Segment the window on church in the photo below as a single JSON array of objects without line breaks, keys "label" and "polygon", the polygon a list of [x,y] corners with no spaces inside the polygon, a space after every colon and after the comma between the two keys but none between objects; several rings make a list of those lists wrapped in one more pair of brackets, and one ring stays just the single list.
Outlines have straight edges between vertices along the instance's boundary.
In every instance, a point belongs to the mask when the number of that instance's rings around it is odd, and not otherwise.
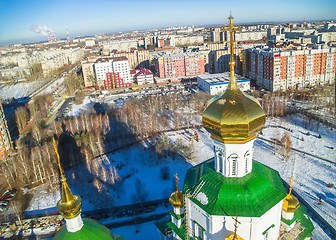
[{"label": "window on church", "polygon": [[245,173],[249,172],[248,171],[248,163],[249,155],[250,155],[249,151],[247,151],[244,156],[245,162]]},{"label": "window on church", "polygon": [[235,157],[232,162],[232,175],[235,176],[236,176],[236,172],[237,168],[236,170],[237,165],[236,167],[237,163],[237,159]]},{"label": "window on church", "polygon": [[219,169],[218,167],[219,172],[222,172],[223,170],[223,154],[220,152],[219,151],[217,157],[218,155],[218,163],[219,167],[218,165]]}]

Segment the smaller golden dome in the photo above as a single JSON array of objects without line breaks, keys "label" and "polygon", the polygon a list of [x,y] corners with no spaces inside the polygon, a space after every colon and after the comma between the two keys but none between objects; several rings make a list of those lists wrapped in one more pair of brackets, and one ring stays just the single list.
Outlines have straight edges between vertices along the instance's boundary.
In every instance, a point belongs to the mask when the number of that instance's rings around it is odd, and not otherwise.
[{"label": "smaller golden dome", "polygon": [[80,196],[76,195],[73,195],[64,177],[63,176],[61,180],[62,186],[62,198],[58,201],[57,206],[57,208],[61,214],[65,219],[71,219],[77,217],[81,212],[81,200]]},{"label": "smaller golden dome", "polygon": [[283,203],[282,210],[287,213],[293,213],[299,208],[300,204],[297,198],[290,193],[283,199]]},{"label": "smaller golden dome", "polygon": [[234,234],[232,234],[228,237],[224,239],[227,240],[245,240],[239,236],[240,235]]},{"label": "smaller golden dome", "polygon": [[175,209],[176,208],[180,208],[184,206],[184,198],[183,193],[178,190],[174,192],[170,195],[169,201]]}]

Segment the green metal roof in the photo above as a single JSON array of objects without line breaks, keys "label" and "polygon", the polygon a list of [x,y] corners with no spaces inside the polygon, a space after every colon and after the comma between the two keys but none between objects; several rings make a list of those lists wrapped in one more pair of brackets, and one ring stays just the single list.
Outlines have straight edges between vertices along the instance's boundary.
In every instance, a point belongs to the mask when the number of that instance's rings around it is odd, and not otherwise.
[{"label": "green metal roof", "polygon": [[117,236],[112,234],[110,230],[103,225],[96,221],[91,219],[83,219],[83,221],[84,225],[83,225],[82,229],[76,232],[68,232],[65,226],[55,235],[54,240],[58,240],[62,239],[69,240],[118,240],[123,240],[125,239],[121,236]]},{"label": "green metal roof", "polygon": [[301,206],[295,211],[294,216],[301,224],[305,229],[304,230],[299,236],[298,238],[299,240],[303,239],[302,240],[312,236],[312,232],[314,229],[314,227],[310,219],[306,209],[303,205],[299,205]]},{"label": "green metal roof", "polygon": [[167,226],[167,223],[171,222],[171,218],[170,215],[167,216],[155,222],[154,224],[160,231],[165,237],[167,232],[168,231],[171,229]]},{"label": "green metal roof", "polygon": [[208,202],[205,206],[195,198],[191,198],[191,200],[211,215],[235,216],[254,217],[260,217],[283,199],[287,195],[280,176],[278,172],[260,163],[253,161],[253,165],[252,172],[241,178],[228,178],[219,173],[214,170],[214,157],[198,165],[191,168],[187,171],[183,189],[183,193],[190,192],[191,195],[203,181],[204,183],[199,192],[203,192],[208,197]]}]

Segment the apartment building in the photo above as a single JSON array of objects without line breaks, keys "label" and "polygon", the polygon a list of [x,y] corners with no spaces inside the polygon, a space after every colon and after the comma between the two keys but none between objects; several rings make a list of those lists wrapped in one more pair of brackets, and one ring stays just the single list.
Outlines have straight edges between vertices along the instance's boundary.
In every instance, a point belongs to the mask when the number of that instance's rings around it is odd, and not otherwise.
[{"label": "apartment building", "polygon": [[130,77],[130,72],[128,59],[125,57],[115,57],[111,58],[98,58],[94,65],[94,70],[96,77],[97,87],[101,89],[108,89],[116,87],[120,87],[131,86],[132,80]]},{"label": "apartment building", "polygon": [[162,53],[155,56],[155,64],[156,70],[160,78],[177,78],[194,76],[205,73],[205,68],[204,63],[205,65],[204,55],[196,52],[187,52],[189,53],[169,54]]},{"label": "apartment building", "polygon": [[246,57],[248,72],[251,79],[256,80],[256,84],[270,91],[284,90],[296,88],[302,88],[316,85],[333,84],[335,81],[336,49],[325,45],[320,45],[312,48],[295,47],[291,49],[287,49],[283,50],[278,48],[258,48],[248,49]]},{"label": "apartment building", "polygon": [[69,63],[69,62],[68,58],[66,54],[62,52],[61,52],[54,55],[44,59],[41,63],[42,69],[44,76],[48,75],[52,70],[55,70]]},{"label": "apartment building", "polygon": [[6,121],[3,109],[1,102],[0,103],[0,160],[4,159],[8,154],[9,151],[12,147],[12,143],[10,135],[8,128],[7,121]]},{"label": "apartment building", "polygon": [[82,62],[82,71],[83,75],[84,83],[85,88],[91,88],[96,86],[93,67],[94,66],[94,62],[90,62],[84,61],[86,62]]},{"label": "apartment building", "polygon": [[[226,48],[226,49],[221,50],[211,51],[210,66],[212,67],[211,70],[212,73],[221,73],[225,72],[230,71],[229,63],[230,61],[230,50]],[[240,52],[244,49],[239,48],[235,48],[234,51],[234,57],[235,59],[237,64],[236,65],[237,70],[239,70],[239,64],[240,60],[239,56]]]}]

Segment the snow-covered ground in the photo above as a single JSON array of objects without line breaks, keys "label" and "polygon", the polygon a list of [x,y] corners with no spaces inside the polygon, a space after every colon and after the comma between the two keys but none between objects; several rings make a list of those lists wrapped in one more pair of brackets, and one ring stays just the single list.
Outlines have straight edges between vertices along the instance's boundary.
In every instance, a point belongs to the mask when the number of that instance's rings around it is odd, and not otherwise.
[{"label": "snow-covered ground", "polygon": [[96,99],[94,98],[89,97],[85,97],[82,103],[77,105],[78,104],[73,104],[70,111],[69,111],[67,115],[68,117],[72,117],[79,116],[81,113],[86,111],[92,104],[96,102]]},{"label": "snow-covered ground", "polygon": [[[62,77],[58,79],[57,79],[50,84],[38,94],[40,95],[44,94],[48,94],[52,93],[60,87],[63,83],[65,79],[66,78]],[[58,90],[60,90],[60,91],[64,88]]]},{"label": "snow-covered ground", "polygon": [[[140,201],[134,186],[137,178],[141,181],[145,201],[168,198],[171,192],[175,190],[174,176],[176,172],[180,179],[180,189],[184,181],[184,177],[187,169],[196,164],[213,157],[213,143],[205,129],[198,131],[201,141],[190,141],[188,136],[195,130],[190,129],[189,134],[183,131],[166,133],[173,143],[181,138],[184,143],[192,145],[194,158],[193,162],[187,162],[183,157],[178,156],[173,160],[171,155],[158,159],[156,151],[148,145],[140,143],[114,153],[107,155],[110,165],[116,168],[117,173],[122,180],[121,184],[114,185],[109,183],[103,183],[101,192],[98,192],[92,183],[93,176],[88,172],[84,166],[74,172],[68,172],[67,175],[70,187],[74,193],[82,196],[83,202],[83,211],[112,206],[116,206],[134,203]],[[336,192],[335,187],[328,188],[327,183],[335,184],[336,174],[334,165],[304,154],[292,151],[288,160],[284,161],[280,154],[274,154],[273,144],[257,139],[254,145],[254,160],[261,162],[279,171],[282,178],[288,182],[287,178],[293,176],[296,182],[293,188],[329,222],[332,226],[336,226]],[[320,125],[318,133],[315,129],[303,129],[303,116],[295,115],[286,119],[268,119],[265,126],[274,126],[279,125],[292,130],[291,135],[292,147],[335,161],[336,138],[335,130]],[[34,196],[28,210],[41,209],[55,207],[60,197],[59,192],[49,193],[41,187],[30,191]],[[284,129],[272,127],[266,127],[263,131],[262,137],[268,139],[276,138],[281,139]],[[168,167],[169,177],[166,181],[161,178],[161,170]],[[320,196],[323,204],[317,205]],[[323,138],[317,138],[320,133]],[[315,239],[328,239],[318,237]],[[309,130],[310,136],[306,135]],[[319,232],[318,236],[324,234]]]},{"label": "snow-covered ground", "polygon": [[9,100],[12,98],[18,99],[21,98],[27,97],[31,94],[33,93],[40,88],[45,84],[45,81],[34,81],[36,82],[21,83],[17,83],[13,85],[3,86],[0,87],[0,97],[5,100]]},{"label": "snow-covered ground", "polygon": [[121,227],[117,228],[111,230],[113,234],[117,235],[121,235],[127,240],[145,240],[143,239],[150,240],[155,240],[159,239],[159,233],[156,227],[153,222],[147,222],[138,225],[126,226]]}]

